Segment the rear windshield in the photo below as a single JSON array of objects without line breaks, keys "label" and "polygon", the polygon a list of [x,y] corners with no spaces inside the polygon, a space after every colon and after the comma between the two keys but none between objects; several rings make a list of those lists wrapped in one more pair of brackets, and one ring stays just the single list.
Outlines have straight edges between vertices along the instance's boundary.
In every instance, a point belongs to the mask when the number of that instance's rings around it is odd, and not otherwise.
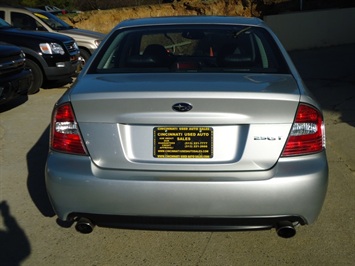
[{"label": "rear windshield", "polygon": [[180,25],[178,26],[154,26],[123,29],[116,32],[105,43],[90,68],[88,73],[98,73],[163,72],[245,72],[268,73],[289,73],[288,69],[284,59],[270,34],[264,29],[258,27],[236,26],[225,25],[221,26],[209,25]]}]

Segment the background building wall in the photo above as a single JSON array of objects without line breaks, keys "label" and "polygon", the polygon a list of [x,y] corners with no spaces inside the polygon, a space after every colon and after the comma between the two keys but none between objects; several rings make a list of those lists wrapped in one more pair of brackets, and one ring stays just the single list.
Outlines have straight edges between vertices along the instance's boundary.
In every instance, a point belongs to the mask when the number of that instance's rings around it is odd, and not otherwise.
[{"label": "background building wall", "polygon": [[336,45],[355,43],[355,8],[343,8],[341,9],[336,9],[290,13],[266,16],[264,17],[264,21],[268,24],[277,35],[287,50],[307,49],[311,48],[324,47]]}]

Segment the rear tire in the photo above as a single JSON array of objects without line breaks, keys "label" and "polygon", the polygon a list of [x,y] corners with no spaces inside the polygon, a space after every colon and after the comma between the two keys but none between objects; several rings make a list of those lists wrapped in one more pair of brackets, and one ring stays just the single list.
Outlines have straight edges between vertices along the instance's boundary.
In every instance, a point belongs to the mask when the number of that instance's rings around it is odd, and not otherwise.
[{"label": "rear tire", "polygon": [[28,94],[34,94],[38,92],[41,87],[43,83],[43,74],[41,69],[37,63],[32,60],[27,58],[26,61],[26,68],[31,70],[33,78],[32,81],[31,85],[28,91]]}]

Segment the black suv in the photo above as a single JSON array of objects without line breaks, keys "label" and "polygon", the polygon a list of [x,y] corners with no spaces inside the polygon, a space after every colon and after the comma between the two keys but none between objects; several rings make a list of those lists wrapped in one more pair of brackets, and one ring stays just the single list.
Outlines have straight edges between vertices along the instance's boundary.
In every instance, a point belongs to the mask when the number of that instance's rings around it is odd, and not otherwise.
[{"label": "black suv", "polygon": [[0,31],[1,41],[18,46],[23,50],[26,56],[26,67],[32,71],[33,81],[27,94],[32,94],[37,92],[45,81],[57,81],[66,79],[74,76],[79,65],[78,56],[79,58],[80,53],[77,45],[73,38],[61,34],[44,32],[37,32],[21,30],[13,27],[0,18]]},{"label": "black suv", "polygon": [[25,68],[25,55],[22,50],[18,47],[12,45],[8,45],[4,43],[0,43],[0,105],[10,101],[16,98],[21,95],[27,95],[30,86],[32,81],[32,75],[30,71]]}]

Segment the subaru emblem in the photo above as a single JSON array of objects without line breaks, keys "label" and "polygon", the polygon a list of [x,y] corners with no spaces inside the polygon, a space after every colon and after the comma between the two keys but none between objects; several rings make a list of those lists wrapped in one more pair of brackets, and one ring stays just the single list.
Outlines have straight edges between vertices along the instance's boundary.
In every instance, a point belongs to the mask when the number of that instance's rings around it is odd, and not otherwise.
[{"label": "subaru emblem", "polygon": [[189,111],[193,108],[191,104],[187,103],[177,103],[172,106],[172,108],[173,110],[179,112],[185,112]]}]

